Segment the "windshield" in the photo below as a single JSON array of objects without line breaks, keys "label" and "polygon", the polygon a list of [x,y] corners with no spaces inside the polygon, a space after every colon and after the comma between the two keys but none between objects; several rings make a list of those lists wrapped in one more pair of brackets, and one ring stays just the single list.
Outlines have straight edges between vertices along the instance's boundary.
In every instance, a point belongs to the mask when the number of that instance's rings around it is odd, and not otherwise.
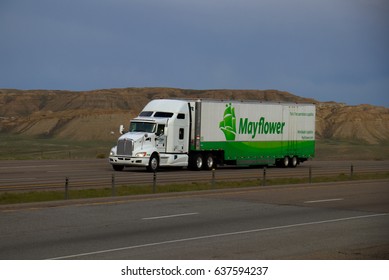
[{"label": "windshield", "polygon": [[145,122],[132,122],[130,123],[129,132],[147,132],[151,133],[155,131],[155,127],[156,125],[155,123]]}]

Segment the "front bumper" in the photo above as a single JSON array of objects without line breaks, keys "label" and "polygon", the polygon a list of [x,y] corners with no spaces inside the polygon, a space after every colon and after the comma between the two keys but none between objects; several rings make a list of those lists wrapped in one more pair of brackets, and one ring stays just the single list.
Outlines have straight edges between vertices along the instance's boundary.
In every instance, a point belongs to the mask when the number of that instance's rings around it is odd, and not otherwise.
[{"label": "front bumper", "polygon": [[109,162],[113,165],[132,166],[134,166],[147,167],[149,163],[149,157],[138,157],[120,156],[110,156],[109,158]]}]

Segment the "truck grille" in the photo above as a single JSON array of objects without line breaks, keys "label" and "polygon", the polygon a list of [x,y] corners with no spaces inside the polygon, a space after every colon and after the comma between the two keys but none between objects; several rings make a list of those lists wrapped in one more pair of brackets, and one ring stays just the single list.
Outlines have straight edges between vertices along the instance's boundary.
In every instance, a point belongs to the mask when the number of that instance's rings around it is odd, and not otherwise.
[{"label": "truck grille", "polygon": [[133,141],[129,139],[119,139],[117,145],[117,155],[123,155],[132,156],[133,148]]}]

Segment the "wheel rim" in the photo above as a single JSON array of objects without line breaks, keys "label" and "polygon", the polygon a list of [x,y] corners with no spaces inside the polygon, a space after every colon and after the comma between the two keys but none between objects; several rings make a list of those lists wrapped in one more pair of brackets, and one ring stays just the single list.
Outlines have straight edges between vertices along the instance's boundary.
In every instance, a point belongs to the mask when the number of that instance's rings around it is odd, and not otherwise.
[{"label": "wheel rim", "polygon": [[289,157],[285,157],[284,160],[284,167],[287,167],[289,164]]},{"label": "wheel rim", "polygon": [[198,169],[201,169],[203,164],[203,161],[201,156],[198,156],[196,160],[196,165]]},{"label": "wheel rim", "polygon": [[212,155],[211,157],[210,155],[207,159],[207,166],[210,170],[212,168],[214,163]]},{"label": "wheel rim", "polygon": [[150,162],[150,166],[152,170],[156,170],[158,166],[158,162],[157,158],[153,157]]}]

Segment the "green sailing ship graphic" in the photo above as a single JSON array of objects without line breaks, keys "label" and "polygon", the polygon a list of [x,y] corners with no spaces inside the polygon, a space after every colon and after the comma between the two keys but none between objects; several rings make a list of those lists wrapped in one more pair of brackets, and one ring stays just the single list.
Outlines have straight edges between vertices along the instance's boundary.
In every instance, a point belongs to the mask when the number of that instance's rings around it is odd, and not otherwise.
[{"label": "green sailing ship graphic", "polygon": [[226,140],[233,141],[235,140],[236,134],[236,122],[235,109],[232,105],[231,103],[230,103],[226,105],[226,110],[225,108],[223,119],[219,124],[219,128],[221,129],[225,136]]}]

